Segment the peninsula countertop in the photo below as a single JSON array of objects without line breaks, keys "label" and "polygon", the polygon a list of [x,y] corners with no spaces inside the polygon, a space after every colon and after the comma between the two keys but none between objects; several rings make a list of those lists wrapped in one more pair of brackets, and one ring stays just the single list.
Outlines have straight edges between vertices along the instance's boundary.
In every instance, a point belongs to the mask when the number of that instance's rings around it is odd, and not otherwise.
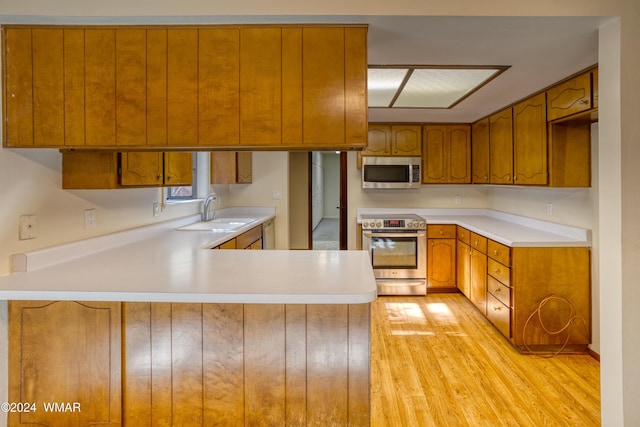
[{"label": "peninsula countertop", "polygon": [[[0,300],[51,300],[219,303],[331,304],[356,304],[372,302],[376,297],[376,286],[369,255],[364,251],[210,250],[224,239],[233,238],[232,234],[224,236],[208,231],[180,231],[176,228],[194,221],[192,217],[183,221],[172,221],[147,231],[141,230],[119,233],[119,243],[106,243],[110,248],[90,250],[96,243],[83,242],[91,253],[81,256],[73,256],[48,264],[44,262],[33,270],[14,273],[0,278]],[[236,234],[274,217],[264,214],[259,220],[239,230]],[[67,249],[83,252],[82,242],[77,242]]]}]

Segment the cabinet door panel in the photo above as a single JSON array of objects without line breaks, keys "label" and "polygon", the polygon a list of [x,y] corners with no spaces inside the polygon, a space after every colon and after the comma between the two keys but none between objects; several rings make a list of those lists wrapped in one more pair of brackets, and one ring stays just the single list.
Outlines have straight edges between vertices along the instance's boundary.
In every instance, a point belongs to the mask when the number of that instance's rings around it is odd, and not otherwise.
[{"label": "cabinet door panel", "polygon": [[456,287],[456,239],[429,239],[427,251],[427,278],[429,287]]},{"label": "cabinet door panel", "polygon": [[147,50],[146,54],[147,68],[146,73],[147,95],[146,114],[147,126],[147,145],[154,146],[163,146],[167,145],[167,55],[167,30],[162,29],[154,30],[149,29],[147,32]]},{"label": "cabinet door panel", "polygon": [[423,162],[423,183],[444,183],[446,180],[446,174],[445,167],[447,163],[446,152],[447,152],[446,143],[446,129],[442,126],[425,126],[423,130],[423,153],[424,157]]},{"label": "cabinet door panel", "polygon": [[547,111],[548,120],[551,121],[577,113],[591,108],[591,73],[587,72],[570,80],[551,88],[548,92]]},{"label": "cabinet door panel", "polygon": [[512,109],[510,108],[490,116],[490,171],[491,175],[490,182],[494,184],[511,184],[513,172],[513,153],[512,120]]},{"label": "cabinet door panel", "polygon": [[391,155],[391,127],[387,125],[370,125],[368,129],[368,144],[366,148],[362,153],[363,155],[380,156]]},{"label": "cabinet door panel", "polygon": [[193,154],[190,152],[164,152],[164,184],[171,186],[184,185],[192,185],[192,175],[193,177],[192,164]]},{"label": "cabinet door panel", "polygon": [[73,146],[81,146],[85,144],[85,44],[84,30],[78,29],[64,29],[64,112],[65,140],[63,144]]},{"label": "cabinet door panel", "polygon": [[513,151],[514,167],[514,183],[521,185],[547,185],[547,134],[546,111],[546,97],[543,93],[522,102],[513,107],[513,141],[514,147]]},{"label": "cabinet door panel", "polygon": [[116,146],[116,139],[115,66],[115,29],[86,29],[85,34],[85,89],[86,93],[85,104],[86,145],[97,146]]},{"label": "cabinet door panel", "polygon": [[226,28],[222,29],[200,29],[199,34],[199,104],[198,115],[199,134],[198,139],[200,145],[212,146],[217,145],[230,145],[239,143],[239,121],[240,109],[239,86],[239,66],[240,33],[238,28]]},{"label": "cabinet door panel", "polygon": [[[9,354],[9,400],[16,402],[38,402],[37,412],[9,413],[8,425],[51,425],[82,426],[94,424],[109,426],[121,426],[121,362],[121,319],[119,302],[31,301],[11,301],[9,307],[9,338],[11,350]],[[45,402],[80,402],[80,410],[72,412],[46,412],[41,405]]]},{"label": "cabinet door panel", "polygon": [[121,154],[121,185],[125,186],[156,185],[163,185],[163,154],[160,152],[130,152]]},{"label": "cabinet door panel", "polygon": [[392,154],[399,156],[420,156],[422,153],[421,128],[420,126],[399,126],[395,125],[391,127],[392,139]]},{"label": "cabinet door panel", "polygon": [[471,156],[470,133],[469,126],[448,126],[447,131],[449,139],[448,174],[447,181],[451,183],[471,183]]},{"label": "cabinet door panel", "polygon": [[141,29],[130,30],[126,29],[117,29],[116,34],[116,138],[116,144],[121,146],[146,145],[147,139],[146,108],[147,104],[146,93],[146,73],[147,67],[146,54],[147,50],[146,41],[146,31]]},{"label": "cabinet door panel", "polygon": [[32,33],[33,53],[33,108],[34,146],[59,146],[64,145],[64,116],[63,31],[59,29],[34,29]]},{"label": "cabinet door panel", "polygon": [[458,240],[457,244],[456,263],[457,267],[456,272],[456,280],[458,289],[468,298],[470,298],[471,269],[470,246]]},{"label": "cabinet door panel", "polygon": [[5,144],[8,147],[28,147],[33,145],[34,130],[33,125],[33,66],[31,29],[16,29],[4,29],[5,56],[3,60],[5,67],[5,87],[6,119],[3,124]]},{"label": "cabinet door panel", "polygon": [[345,57],[344,53],[345,33],[343,28],[303,28],[303,141],[305,145],[331,144],[340,145],[345,144]]},{"label": "cabinet door panel", "polygon": [[357,144],[363,146],[367,143],[366,138],[367,125],[368,121],[367,108],[367,28],[344,28],[345,45],[344,49],[345,55],[345,101],[344,99],[346,121],[345,126],[345,142],[351,145]]},{"label": "cabinet door panel", "polygon": [[476,250],[471,250],[471,282],[470,286],[471,290],[471,300],[482,313],[486,315],[486,294],[487,272],[487,256]]},{"label": "cabinet door panel", "polygon": [[240,144],[245,145],[280,145],[282,140],[282,100],[281,95],[282,83],[282,40],[280,28],[242,28],[240,32],[240,86],[242,90],[240,94]]},{"label": "cabinet door panel", "polygon": [[169,29],[168,34],[167,94],[168,130],[168,144],[172,146],[197,146],[198,92],[198,30],[192,29]]},{"label": "cabinet door panel", "polygon": [[472,150],[472,181],[474,184],[479,183],[489,183],[489,119],[486,118],[477,122],[472,125],[472,134],[471,138]]},{"label": "cabinet door panel", "polygon": [[284,27],[282,31],[282,144],[296,144],[302,141],[303,117],[302,111],[303,95],[302,52],[302,29]]}]

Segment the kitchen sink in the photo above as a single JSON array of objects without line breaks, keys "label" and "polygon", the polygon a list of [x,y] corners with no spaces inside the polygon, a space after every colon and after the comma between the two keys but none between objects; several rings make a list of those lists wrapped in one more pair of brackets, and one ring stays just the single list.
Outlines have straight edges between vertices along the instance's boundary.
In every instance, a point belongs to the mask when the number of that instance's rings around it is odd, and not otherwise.
[{"label": "kitchen sink", "polygon": [[255,218],[219,218],[208,221],[195,223],[178,228],[178,230],[185,231],[201,231],[224,232],[228,232],[233,231],[245,225],[258,220]]}]

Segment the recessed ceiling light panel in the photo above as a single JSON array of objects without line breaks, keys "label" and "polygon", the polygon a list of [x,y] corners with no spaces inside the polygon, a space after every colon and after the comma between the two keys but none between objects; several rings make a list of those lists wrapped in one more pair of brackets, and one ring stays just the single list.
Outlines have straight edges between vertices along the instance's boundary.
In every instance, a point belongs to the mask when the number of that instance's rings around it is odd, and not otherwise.
[{"label": "recessed ceiling light panel", "polygon": [[369,107],[402,108],[451,108],[465,98],[508,68],[508,67],[437,67],[424,66],[396,66],[381,68],[369,68]]}]

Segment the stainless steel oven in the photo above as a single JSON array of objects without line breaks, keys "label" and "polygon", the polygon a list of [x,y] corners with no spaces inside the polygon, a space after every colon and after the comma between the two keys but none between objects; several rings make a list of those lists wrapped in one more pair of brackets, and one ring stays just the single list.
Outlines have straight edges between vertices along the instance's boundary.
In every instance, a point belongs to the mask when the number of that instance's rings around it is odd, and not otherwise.
[{"label": "stainless steel oven", "polygon": [[406,215],[362,215],[362,241],[363,249],[369,252],[376,280],[379,295],[426,295],[426,223],[424,219],[416,215]]}]

